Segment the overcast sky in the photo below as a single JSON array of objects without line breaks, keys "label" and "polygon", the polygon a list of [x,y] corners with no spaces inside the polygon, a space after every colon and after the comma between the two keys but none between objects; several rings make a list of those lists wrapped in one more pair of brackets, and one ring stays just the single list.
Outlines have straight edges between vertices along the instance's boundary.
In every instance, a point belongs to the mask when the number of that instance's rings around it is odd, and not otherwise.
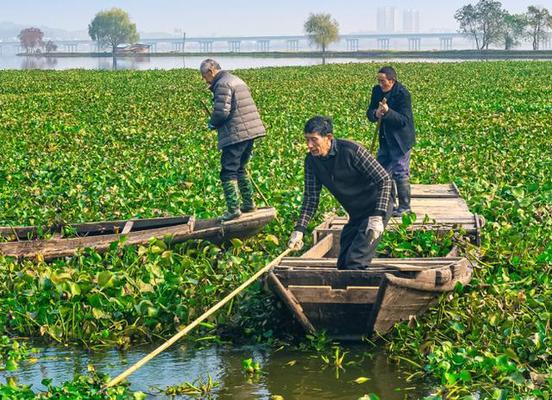
[{"label": "overcast sky", "polygon": [[[251,0],[203,1],[159,0],[0,0],[0,21],[8,21],[24,25],[39,25],[68,30],[87,30],[87,25],[98,10],[114,7],[120,7],[127,11],[140,32],[161,32],[174,33],[178,29],[183,30],[188,36],[223,35],[259,35],[300,34],[305,20],[310,12],[328,12],[339,22],[341,34],[376,30],[376,15],[378,7],[389,6],[395,7],[397,15],[401,15],[404,9],[415,9],[419,11],[420,19],[420,31],[456,30],[457,24],[453,17],[454,11],[469,2],[465,0],[410,0],[406,1],[392,0],[383,1],[357,0],[280,0],[273,1]],[[528,5],[540,5],[552,9],[552,0],[503,0],[502,4],[508,11],[517,13],[525,11]]]}]

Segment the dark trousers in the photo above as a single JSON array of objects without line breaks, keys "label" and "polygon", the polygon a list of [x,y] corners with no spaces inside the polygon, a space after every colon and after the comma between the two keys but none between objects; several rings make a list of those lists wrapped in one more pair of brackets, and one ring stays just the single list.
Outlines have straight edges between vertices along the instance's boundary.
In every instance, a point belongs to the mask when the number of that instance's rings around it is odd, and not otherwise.
[{"label": "dark trousers", "polygon": [[[375,255],[377,247],[380,241],[382,236],[370,243],[365,231],[367,226],[369,217],[358,219],[350,219],[348,223],[343,227],[340,240],[340,251],[337,263],[337,268],[341,270],[356,270],[365,269]],[[393,209],[394,199],[391,197],[386,214],[383,220],[385,228],[392,214]]]},{"label": "dark trousers", "polygon": [[246,141],[231,145],[222,148],[220,178],[222,182],[233,180],[237,180],[246,177],[246,168],[251,156],[254,140],[252,139]]},{"label": "dark trousers", "polygon": [[404,154],[402,152],[398,152],[387,149],[380,147],[377,154],[377,160],[383,167],[391,176],[395,180],[400,180],[403,178],[410,176],[410,160],[411,150]]}]

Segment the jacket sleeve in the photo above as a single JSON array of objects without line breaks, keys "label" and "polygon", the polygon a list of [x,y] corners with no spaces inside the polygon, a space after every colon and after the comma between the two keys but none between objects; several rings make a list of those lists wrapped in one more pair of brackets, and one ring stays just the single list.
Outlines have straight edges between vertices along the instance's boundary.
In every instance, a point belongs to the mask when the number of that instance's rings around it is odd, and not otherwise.
[{"label": "jacket sleeve", "polygon": [[368,120],[372,122],[377,122],[378,119],[376,118],[375,114],[378,107],[379,106],[378,101],[376,98],[376,87],[373,87],[371,97],[370,103],[366,113]]},{"label": "jacket sleeve", "polygon": [[299,218],[295,226],[295,230],[305,233],[308,224],[314,215],[318,207],[321,189],[322,189],[322,185],[315,175],[311,165],[306,158],[305,163],[304,190],[303,202]]},{"label": "jacket sleeve", "polygon": [[412,113],[411,108],[411,97],[408,91],[401,91],[401,94],[397,104],[394,109],[389,108],[388,112],[386,112],[382,118],[382,121],[385,121],[388,126],[399,128],[405,127],[411,123],[411,117]]},{"label": "jacket sleeve", "polygon": [[228,85],[220,84],[216,86],[214,93],[214,107],[209,123],[216,128],[221,127],[228,118],[230,114],[232,101],[233,91]]},{"label": "jacket sleeve", "polygon": [[353,163],[354,166],[358,171],[376,184],[378,192],[377,201],[375,208],[374,215],[385,216],[389,203],[391,197],[392,183],[390,176],[374,157],[364,148],[364,147],[359,146],[354,156]]}]

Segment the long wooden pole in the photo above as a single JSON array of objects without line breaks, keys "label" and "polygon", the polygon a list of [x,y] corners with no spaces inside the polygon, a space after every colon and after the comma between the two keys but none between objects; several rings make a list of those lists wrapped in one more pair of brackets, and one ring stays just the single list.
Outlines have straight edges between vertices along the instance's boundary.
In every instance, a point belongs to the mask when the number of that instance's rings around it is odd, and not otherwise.
[{"label": "long wooden pole", "polygon": [[108,382],[105,387],[108,388],[117,385],[152,359],[183,337],[193,329],[217,311],[260,277],[271,269],[281,261],[292,249],[287,249],[264,267],[257,272],[228,295],[226,297],[195,320],[160,346],[137,362],[115,378]]},{"label": "long wooden pole", "polygon": [[[381,124],[381,118],[379,118],[377,122],[370,149],[371,154],[376,155],[375,150]],[[379,103],[380,105],[387,104],[387,98],[383,97],[382,101]]]},{"label": "long wooden pole", "polygon": [[370,149],[370,153],[375,156],[375,149],[379,132],[380,127],[381,123],[381,120],[378,120],[376,124],[376,126],[375,131],[373,136],[371,145]]}]

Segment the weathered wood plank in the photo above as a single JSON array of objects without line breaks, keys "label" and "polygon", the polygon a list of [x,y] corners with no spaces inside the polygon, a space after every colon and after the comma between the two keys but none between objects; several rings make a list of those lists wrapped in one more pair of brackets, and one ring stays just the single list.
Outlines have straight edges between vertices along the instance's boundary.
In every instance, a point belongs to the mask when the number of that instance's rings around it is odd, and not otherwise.
[{"label": "weathered wood plank", "polygon": [[311,248],[301,255],[302,258],[321,258],[332,249],[333,245],[333,235],[328,235],[322,239],[317,243],[311,247]]},{"label": "weathered wood plank", "polygon": [[359,304],[374,303],[377,294],[378,287],[369,287],[349,286],[345,289],[334,289],[330,286],[309,286],[289,285],[288,288],[301,304],[308,303],[325,303],[348,304]]},{"label": "weathered wood plank", "polygon": [[361,271],[341,271],[334,269],[329,269],[321,271],[299,270],[292,270],[275,268],[274,273],[280,280],[284,286],[293,285],[306,286],[311,285],[330,286],[336,289],[345,288],[349,286],[378,286],[384,278],[384,273]]},{"label": "weathered wood plank", "polygon": [[[407,268],[412,268],[412,270],[422,270],[450,265],[461,259],[461,257],[440,257],[438,258],[408,258],[404,259],[390,258],[381,258],[373,259],[367,269],[369,270],[370,266],[396,269]],[[279,266],[286,267],[324,267],[335,268],[337,264],[337,258],[318,258],[296,257],[286,257],[281,260]]]},{"label": "weathered wood plank", "polygon": [[437,295],[429,292],[425,292],[392,286],[387,286],[384,297],[381,303],[374,326],[374,331],[380,334],[384,334],[390,330],[395,323],[407,320],[411,316],[419,315],[432,304]]},{"label": "weathered wood plank", "polygon": [[307,332],[315,333],[315,329],[314,327],[305,314],[300,304],[290,291],[284,287],[277,276],[272,272],[270,272],[267,277],[268,283],[279,296],[284,303],[292,312],[295,316],[298,321],[303,327]]},{"label": "weathered wood plank", "polygon": [[126,235],[118,234],[110,234],[98,236],[91,236],[63,239],[39,240],[0,243],[0,253],[9,256],[18,257],[35,258],[40,256],[48,260],[53,258],[71,256],[75,255],[78,250],[88,248],[93,248],[99,252],[106,251],[112,243],[119,240],[122,236],[126,236],[125,245],[130,245],[145,244],[153,237],[162,238],[166,236],[171,236],[173,240],[178,241],[189,236],[193,229],[193,222],[166,228],[160,228],[136,232],[132,232]]}]

